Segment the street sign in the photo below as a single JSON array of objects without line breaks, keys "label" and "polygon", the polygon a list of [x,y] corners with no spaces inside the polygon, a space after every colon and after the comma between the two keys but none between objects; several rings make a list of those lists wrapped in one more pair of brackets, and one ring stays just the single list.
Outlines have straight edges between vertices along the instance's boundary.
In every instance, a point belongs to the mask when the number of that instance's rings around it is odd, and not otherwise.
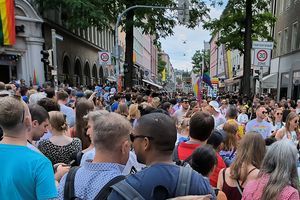
[{"label": "street sign", "polygon": [[271,50],[269,49],[255,49],[254,52],[254,65],[257,66],[268,67],[270,66]]},{"label": "street sign", "polygon": [[254,49],[268,49],[272,50],[274,46],[274,43],[272,42],[254,41],[253,40],[252,47]]},{"label": "street sign", "polygon": [[111,65],[111,54],[108,52],[99,52],[99,64],[103,66],[104,65]]}]

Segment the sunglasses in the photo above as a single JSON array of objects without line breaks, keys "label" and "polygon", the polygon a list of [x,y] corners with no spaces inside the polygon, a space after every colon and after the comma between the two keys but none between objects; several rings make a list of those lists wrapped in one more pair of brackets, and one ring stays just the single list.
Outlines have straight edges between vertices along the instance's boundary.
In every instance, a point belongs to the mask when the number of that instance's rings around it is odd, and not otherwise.
[{"label": "sunglasses", "polygon": [[135,139],[140,138],[145,138],[152,139],[154,138],[150,136],[140,135],[136,135],[130,134],[130,141],[133,143]]},{"label": "sunglasses", "polygon": [[298,123],[300,121],[296,120],[295,119],[294,123]]},{"label": "sunglasses", "polygon": [[263,111],[262,114],[268,114],[268,112],[267,111]]},{"label": "sunglasses", "polygon": [[283,113],[278,113],[275,115],[283,115]]}]

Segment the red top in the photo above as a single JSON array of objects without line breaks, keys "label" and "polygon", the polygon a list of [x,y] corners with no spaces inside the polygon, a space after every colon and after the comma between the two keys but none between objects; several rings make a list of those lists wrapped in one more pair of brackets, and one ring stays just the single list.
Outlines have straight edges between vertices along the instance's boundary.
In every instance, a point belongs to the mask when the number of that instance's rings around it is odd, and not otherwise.
[{"label": "red top", "polygon": [[[200,147],[200,144],[190,144],[183,142],[179,144],[178,149],[178,156],[180,160],[184,160],[190,156],[196,148]],[[215,169],[211,175],[210,178],[210,182],[211,186],[216,187],[217,187],[218,176],[221,169],[226,168],[226,166],[221,156],[217,153],[216,152],[217,158],[217,165]]]}]

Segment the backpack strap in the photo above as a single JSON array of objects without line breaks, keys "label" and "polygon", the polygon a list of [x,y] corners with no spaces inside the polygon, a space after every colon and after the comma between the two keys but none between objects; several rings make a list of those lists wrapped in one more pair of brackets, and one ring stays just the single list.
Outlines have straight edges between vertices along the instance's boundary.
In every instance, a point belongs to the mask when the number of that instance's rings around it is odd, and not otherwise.
[{"label": "backpack strap", "polygon": [[75,191],[74,186],[75,176],[77,171],[80,167],[75,166],[77,167],[72,167],[68,173],[66,179],[64,189],[64,200],[66,200],[73,199],[75,196]]},{"label": "backpack strap", "polygon": [[111,191],[111,186],[125,179],[126,177],[127,176],[119,175],[121,176],[117,176],[112,179],[105,185],[103,187],[99,192],[95,198],[93,199],[96,200],[106,200]]},{"label": "backpack strap", "polygon": [[180,162],[179,157],[178,150],[179,144],[177,144],[174,149],[173,151],[172,158],[173,156],[173,160],[176,164]]},{"label": "backpack strap", "polygon": [[126,200],[144,200],[144,198],[130,185],[124,180],[124,181],[119,182],[111,187],[120,195]]},{"label": "backpack strap", "polygon": [[180,196],[184,196],[188,194],[189,192],[191,180],[193,170],[191,169],[193,168],[185,167],[180,167],[179,176],[177,183],[177,185],[175,195],[176,197]]}]

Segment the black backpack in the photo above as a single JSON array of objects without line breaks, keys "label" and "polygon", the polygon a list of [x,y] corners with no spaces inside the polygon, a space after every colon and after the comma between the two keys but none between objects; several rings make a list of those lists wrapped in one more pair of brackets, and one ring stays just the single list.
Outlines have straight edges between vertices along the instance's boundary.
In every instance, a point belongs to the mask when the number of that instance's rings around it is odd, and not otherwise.
[{"label": "black backpack", "polygon": [[[82,200],[82,199],[75,196],[75,190],[74,186],[75,176],[77,171],[80,167],[75,166],[77,167],[72,167],[67,175],[65,184],[64,189],[64,200]],[[107,198],[111,192],[112,189],[110,187],[115,184],[125,179],[125,176],[121,175],[119,176],[117,176],[109,181],[106,185],[102,188],[94,199],[95,200],[103,200],[107,199]]]}]

